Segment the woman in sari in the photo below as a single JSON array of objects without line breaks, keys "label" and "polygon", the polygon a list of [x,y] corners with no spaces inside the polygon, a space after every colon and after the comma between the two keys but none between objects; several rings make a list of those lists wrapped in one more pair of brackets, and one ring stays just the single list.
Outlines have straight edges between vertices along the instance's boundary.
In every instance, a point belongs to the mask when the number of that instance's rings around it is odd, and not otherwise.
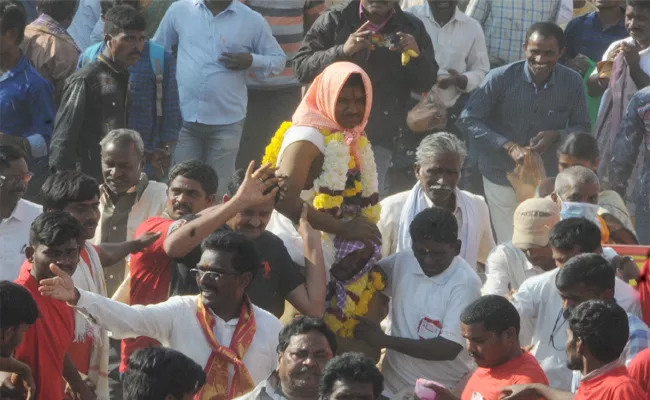
[{"label": "woman in sari", "polygon": [[357,65],[347,62],[338,62],[327,67],[314,81],[293,116],[292,123],[284,122],[266,149],[263,163],[270,163],[277,168],[277,173],[286,176],[286,193],[279,201],[267,229],[282,238],[294,261],[302,265],[304,260],[302,240],[293,226],[298,220],[303,202],[310,204],[308,219],[314,228],[323,232],[323,247],[326,265],[331,266],[335,258],[334,237],[379,244],[381,240],[379,231],[376,225],[380,213],[377,174],[373,151],[364,132],[372,106],[372,87],[368,75]]}]

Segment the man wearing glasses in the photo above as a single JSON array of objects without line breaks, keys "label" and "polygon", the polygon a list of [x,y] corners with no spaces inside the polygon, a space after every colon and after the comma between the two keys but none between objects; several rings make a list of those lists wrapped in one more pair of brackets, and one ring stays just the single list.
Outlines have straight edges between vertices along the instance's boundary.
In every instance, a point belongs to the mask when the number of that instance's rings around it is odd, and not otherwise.
[{"label": "man wearing glasses", "polygon": [[29,243],[29,233],[31,224],[42,211],[41,206],[23,199],[32,175],[29,171],[24,153],[12,146],[0,145],[0,280],[6,280],[13,281],[18,277],[20,268],[25,258],[24,252]]}]

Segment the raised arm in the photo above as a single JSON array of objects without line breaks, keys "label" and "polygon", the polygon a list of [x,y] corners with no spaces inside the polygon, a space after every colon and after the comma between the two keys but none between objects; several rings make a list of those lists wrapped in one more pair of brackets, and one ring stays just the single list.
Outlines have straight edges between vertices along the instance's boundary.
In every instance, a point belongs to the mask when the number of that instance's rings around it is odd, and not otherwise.
[{"label": "raised arm", "polygon": [[103,243],[95,247],[99,257],[102,267],[105,268],[109,267],[125,259],[130,254],[138,253],[155,242],[160,236],[160,232],[153,233],[151,232],[147,232],[133,240],[120,243]]}]

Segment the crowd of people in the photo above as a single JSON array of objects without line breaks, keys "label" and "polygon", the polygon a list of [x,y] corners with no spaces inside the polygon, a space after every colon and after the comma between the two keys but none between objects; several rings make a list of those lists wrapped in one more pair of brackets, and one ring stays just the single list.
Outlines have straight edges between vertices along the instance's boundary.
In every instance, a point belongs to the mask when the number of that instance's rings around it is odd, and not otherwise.
[{"label": "crowd of people", "polygon": [[[545,399],[650,400],[650,260],[641,268],[620,247],[650,245],[650,0],[0,0],[0,400],[264,400],[351,399],[490,400]],[[425,108],[443,120],[423,126],[411,122]],[[516,176],[524,170],[535,182]]]}]

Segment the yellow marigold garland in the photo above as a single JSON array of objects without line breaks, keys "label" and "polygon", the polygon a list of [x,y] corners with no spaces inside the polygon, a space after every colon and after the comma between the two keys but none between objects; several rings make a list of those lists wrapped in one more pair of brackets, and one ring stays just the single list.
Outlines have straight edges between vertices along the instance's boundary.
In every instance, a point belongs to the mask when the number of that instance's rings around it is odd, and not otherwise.
[{"label": "yellow marigold garland", "polygon": [[331,310],[337,308],[336,295],[331,299],[324,316],[324,321],[333,332],[341,337],[353,337],[355,327],[359,322],[351,316],[365,316],[368,312],[369,304],[373,297],[375,292],[384,290],[385,286],[385,281],[380,272],[372,271],[360,279],[346,286],[346,291],[355,294],[360,300],[355,303],[349,295],[347,295],[344,310],[342,310],[346,317],[343,321],[336,317]]}]

